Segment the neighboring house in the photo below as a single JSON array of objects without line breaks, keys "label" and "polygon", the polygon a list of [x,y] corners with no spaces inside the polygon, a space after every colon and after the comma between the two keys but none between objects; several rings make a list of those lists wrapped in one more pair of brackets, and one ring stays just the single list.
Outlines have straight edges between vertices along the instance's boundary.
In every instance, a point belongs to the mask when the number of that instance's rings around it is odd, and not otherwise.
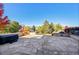
[{"label": "neighboring house", "polygon": [[75,35],[79,35],[79,27],[66,27],[64,30],[65,32],[71,34]]}]

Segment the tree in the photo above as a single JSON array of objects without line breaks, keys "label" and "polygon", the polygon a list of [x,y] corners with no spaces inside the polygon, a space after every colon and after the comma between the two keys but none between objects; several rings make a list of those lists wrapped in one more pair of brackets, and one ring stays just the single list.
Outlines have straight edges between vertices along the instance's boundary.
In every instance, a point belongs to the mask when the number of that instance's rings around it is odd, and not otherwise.
[{"label": "tree", "polygon": [[29,34],[30,30],[30,27],[28,26],[24,26],[18,31],[20,32],[20,36],[24,36],[28,34]]},{"label": "tree", "polygon": [[52,34],[55,30],[55,32],[59,31],[63,29],[62,25],[58,24],[54,24],[51,22],[50,24],[46,19],[44,23],[42,24],[44,25],[39,26],[36,31],[36,33],[45,34]]},{"label": "tree", "polygon": [[34,24],[31,29],[34,33],[36,30],[36,28]]},{"label": "tree", "polygon": [[4,16],[3,18],[4,11],[3,7],[5,6],[1,3],[0,4],[0,32],[4,33],[5,31],[5,29],[8,23],[8,16]]},{"label": "tree", "polygon": [[49,22],[46,20],[45,20],[42,26],[39,26],[36,31],[37,33],[44,34],[48,34],[49,32]]},{"label": "tree", "polygon": [[42,34],[42,26],[38,26],[36,29],[36,34]]},{"label": "tree", "polygon": [[11,21],[9,25],[9,31],[12,33],[18,32],[19,31],[19,27],[20,27],[19,23],[15,21]]},{"label": "tree", "polygon": [[49,23],[46,19],[43,24],[45,26],[49,26]]},{"label": "tree", "polygon": [[49,25],[49,34],[51,34],[54,30],[54,24],[51,22]]},{"label": "tree", "polygon": [[57,23],[54,27],[56,32],[62,30],[63,29],[62,25],[58,24]]},{"label": "tree", "polygon": [[46,19],[45,22],[43,24],[42,28],[42,32],[43,34],[47,34],[49,30],[49,23]]}]

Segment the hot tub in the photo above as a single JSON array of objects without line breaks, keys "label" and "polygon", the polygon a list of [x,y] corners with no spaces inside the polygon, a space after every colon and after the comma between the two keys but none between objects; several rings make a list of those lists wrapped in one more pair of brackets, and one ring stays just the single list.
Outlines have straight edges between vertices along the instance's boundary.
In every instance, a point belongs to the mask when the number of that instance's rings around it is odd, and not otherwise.
[{"label": "hot tub", "polygon": [[19,37],[18,38],[18,34],[1,34],[0,37],[0,44],[8,43],[12,43],[17,41]]}]

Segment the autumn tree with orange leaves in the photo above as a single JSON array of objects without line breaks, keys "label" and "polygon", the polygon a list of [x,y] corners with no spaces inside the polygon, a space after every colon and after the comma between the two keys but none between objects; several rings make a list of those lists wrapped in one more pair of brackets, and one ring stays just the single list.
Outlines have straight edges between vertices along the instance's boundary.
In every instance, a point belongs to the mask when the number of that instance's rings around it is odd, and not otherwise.
[{"label": "autumn tree with orange leaves", "polygon": [[28,26],[24,26],[18,31],[20,32],[20,36],[24,36],[30,34],[30,28]]},{"label": "autumn tree with orange leaves", "polygon": [[0,3],[0,31],[3,32],[4,32],[5,28],[7,25],[8,23],[9,25],[8,17],[7,16],[3,17],[4,12],[3,5],[4,4]]}]

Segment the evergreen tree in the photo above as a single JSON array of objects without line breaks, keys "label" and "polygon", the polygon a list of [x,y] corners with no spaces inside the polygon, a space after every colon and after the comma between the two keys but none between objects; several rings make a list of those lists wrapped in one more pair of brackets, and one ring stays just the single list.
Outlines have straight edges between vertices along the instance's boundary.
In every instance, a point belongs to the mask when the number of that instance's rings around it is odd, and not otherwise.
[{"label": "evergreen tree", "polygon": [[49,30],[49,23],[46,19],[45,22],[43,24],[42,28],[42,32],[43,34],[47,34]]},{"label": "evergreen tree", "polygon": [[32,31],[35,32],[36,30],[36,28],[34,24],[32,27]]},{"label": "evergreen tree", "polygon": [[54,30],[54,24],[51,22],[49,25],[49,34],[51,34]]}]

